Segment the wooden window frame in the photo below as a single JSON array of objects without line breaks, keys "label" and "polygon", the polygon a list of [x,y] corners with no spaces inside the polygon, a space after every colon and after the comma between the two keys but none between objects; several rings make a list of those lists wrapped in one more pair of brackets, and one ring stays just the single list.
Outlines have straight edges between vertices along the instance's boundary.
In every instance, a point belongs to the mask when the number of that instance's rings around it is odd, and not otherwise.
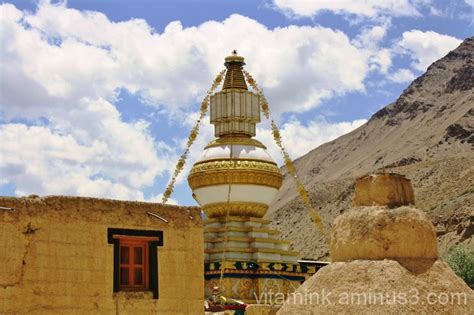
[{"label": "wooden window frame", "polygon": [[[159,294],[158,289],[158,247],[163,245],[163,231],[143,230],[139,230],[112,228],[108,228],[108,243],[114,245],[113,292],[126,291],[153,291],[153,299],[158,299]],[[146,260],[142,260],[145,269],[142,274],[143,284],[139,286],[127,285],[128,286],[120,285],[120,244],[139,244],[145,249],[143,255]],[[132,253],[129,253],[129,263],[132,256]],[[129,278],[132,271],[129,269]]]},{"label": "wooden window frame", "polygon": [[[124,268],[128,268],[128,285],[122,285],[122,274],[119,270],[119,287],[120,291],[147,291],[149,287],[149,280],[148,276],[149,270],[149,254],[148,256],[149,248],[149,240],[143,239],[142,238],[126,237],[120,236],[122,237],[117,237],[119,240],[119,269],[120,269]],[[135,284],[135,278],[134,270],[137,269],[137,265],[142,271],[142,280],[140,284]],[[134,260],[135,256],[135,252],[134,252],[136,248],[142,248],[141,260],[142,264],[137,264]],[[121,262],[122,256],[122,252],[123,248],[128,248],[128,263]]]}]

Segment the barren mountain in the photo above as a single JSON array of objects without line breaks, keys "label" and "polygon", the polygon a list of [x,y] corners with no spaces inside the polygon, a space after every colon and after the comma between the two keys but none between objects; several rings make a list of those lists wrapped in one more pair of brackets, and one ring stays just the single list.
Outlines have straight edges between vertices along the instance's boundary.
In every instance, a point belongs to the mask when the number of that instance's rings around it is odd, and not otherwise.
[{"label": "barren mountain", "polygon": [[[374,114],[367,123],[348,134],[318,147],[295,161],[295,165],[310,194],[313,204],[318,208],[328,230],[335,217],[351,207],[354,188],[354,181],[356,177],[383,169],[405,175],[411,179],[415,190],[416,206],[429,214],[437,228],[441,254],[458,242],[474,246],[474,94],[474,36],[467,39],[457,48],[430,66],[424,74],[411,83],[398,99]],[[283,168],[285,179],[281,190],[267,216],[273,220],[273,227],[282,232],[282,238],[292,241],[293,249],[300,251],[300,255],[306,258],[323,259],[328,257],[325,235],[321,235],[310,221],[307,210],[297,195],[293,180]]]}]

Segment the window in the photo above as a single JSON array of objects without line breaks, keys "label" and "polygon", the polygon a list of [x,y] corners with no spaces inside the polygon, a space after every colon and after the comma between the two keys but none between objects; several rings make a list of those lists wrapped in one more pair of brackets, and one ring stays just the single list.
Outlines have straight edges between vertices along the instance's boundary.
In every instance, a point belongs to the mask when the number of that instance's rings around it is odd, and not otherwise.
[{"label": "window", "polygon": [[148,241],[137,239],[126,237],[128,238],[121,238],[119,244],[120,244],[119,255],[119,285],[121,290],[144,290],[148,289],[148,277],[147,279],[148,271],[148,254],[147,256],[148,248]]},{"label": "window", "polygon": [[157,246],[163,246],[163,235],[162,231],[139,230],[122,229],[108,228],[108,243],[114,245],[114,262],[113,288],[114,292],[123,291],[152,291],[154,300],[158,298],[158,263]]}]

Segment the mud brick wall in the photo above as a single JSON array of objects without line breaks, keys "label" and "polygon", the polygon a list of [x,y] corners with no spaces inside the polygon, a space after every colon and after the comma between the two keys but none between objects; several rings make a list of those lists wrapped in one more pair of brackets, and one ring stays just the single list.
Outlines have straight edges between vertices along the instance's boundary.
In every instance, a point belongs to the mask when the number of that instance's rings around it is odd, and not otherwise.
[{"label": "mud brick wall", "polygon": [[356,179],[355,187],[354,206],[387,206],[391,208],[399,207],[405,205],[415,205],[415,199],[413,189],[410,180],[401,175],[397,174],[380,173],[361,177]]},{"label": "mud brick wall", "polygon": [[[0,231],[0,313],[79,314],[202,314],[204,290],[203,261],[203,228],[198,208],[190,207],[166,206],[150,203],[78,197],[53,196],[24,198],[0,197]],[[113,245],[107,243],[107,228],[118,228],[144,230],[158,230],[163,232],[163,246],[158,247],[158,276],[159,298],[154,300],[152,292],[113,292]],[[147,210],[167,219],[168,223],[146,214]]]}]

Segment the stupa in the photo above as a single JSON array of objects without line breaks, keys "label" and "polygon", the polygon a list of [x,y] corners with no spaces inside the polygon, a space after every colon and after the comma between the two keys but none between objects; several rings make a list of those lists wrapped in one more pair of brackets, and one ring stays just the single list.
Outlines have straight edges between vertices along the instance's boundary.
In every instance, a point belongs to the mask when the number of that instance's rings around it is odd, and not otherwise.
[{"label": "stupa", "polygon": [[260,121],[260,108],[259,95],[249,91],[243,74],[244,58],[235,53],[225,58],[227,70],[222,89],[210,97],[210,122],[214,125],[216,138],[206,146],[201,156],[191,169],[188,179],[194,197],[202,208],[207,218],[205,222],[205,268],[206,296],[210,296],[213,286],[219,286],[224,296],[240,299],[249,302],[255,302],[256,298],[267,292],[280,293],[289,293],[298,287],[307,277],[315,272],[315,267],[297,263],[298,253],[289,249],[289,242],[278,239],[279,232],[269,228],[270,221],[263,218],[267,211],[270,203],[277,193],[282,184],[282,176],[277,165],[267,151],[265,145],[254,138],[256,134],[256,126]]},{"label": "stupa", "polygon": [[381,173],[362,177],[356,180],[355,190],[354,207],[336,218],[332,228],[330,247],[331,264],[323,268],[310,278],[289,297],[277,314],[285,315],[308,314],[471,314],[474,307],[474,292],[451,269],[446,263],[438,259],[437,240],[433,225],[424,213],[414,207],[414,198],[413,189],[409,180],[401,175]]}]

